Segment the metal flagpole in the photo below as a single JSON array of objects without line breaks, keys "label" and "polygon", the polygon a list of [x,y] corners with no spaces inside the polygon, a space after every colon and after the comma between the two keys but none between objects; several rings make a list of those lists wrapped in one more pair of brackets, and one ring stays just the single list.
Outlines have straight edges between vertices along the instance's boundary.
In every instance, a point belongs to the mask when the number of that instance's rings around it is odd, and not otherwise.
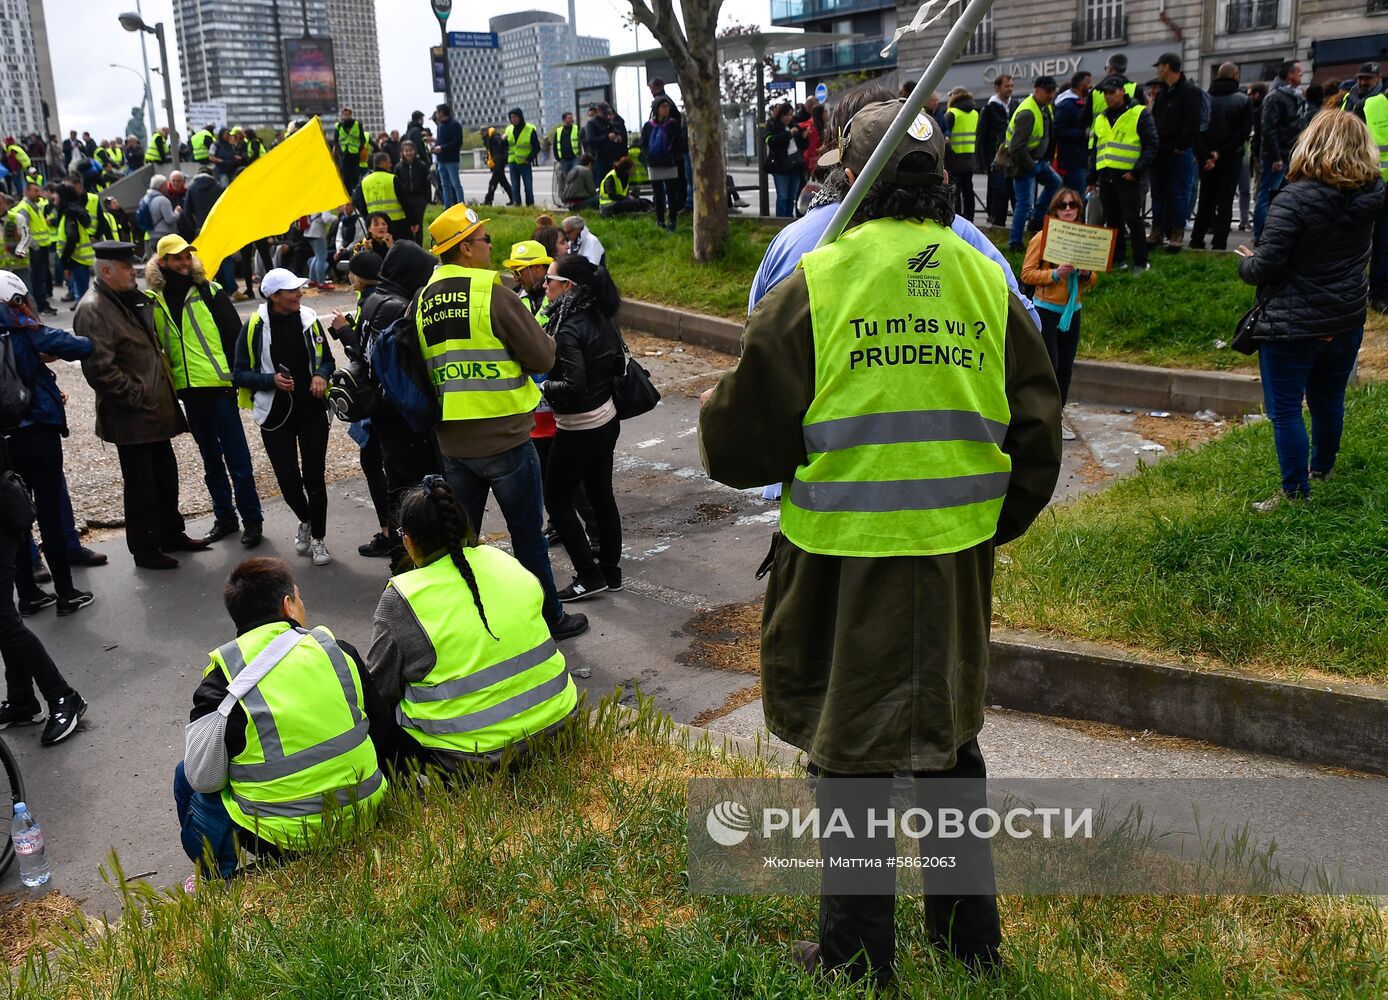
[{"label": "metal flagpole", "polygon": [[[853,182],[816,246],[821,247],[833,243],[841,234],[889,159],[918,115],[923,111],[925,104],[984,17],[993,7],[995,0],[971,0],[946,36],[939,50],[925,70],[882,140]],[[926,13],[931,4],[927,3],[920,13]]]}]

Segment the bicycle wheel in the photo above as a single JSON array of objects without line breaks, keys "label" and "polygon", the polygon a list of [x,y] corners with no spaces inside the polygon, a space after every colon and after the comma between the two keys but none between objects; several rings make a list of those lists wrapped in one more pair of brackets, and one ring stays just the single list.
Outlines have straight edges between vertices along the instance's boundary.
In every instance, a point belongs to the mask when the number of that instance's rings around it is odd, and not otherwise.
[{"label": "bicycle wheel", "polygon": [[13,813],[13,804],[24,800],[25,792],[21,773],[16,759],[4,739],[0,736],[0,802],[9,802],[9,817],[0,813],[0,819],[5,825],[0,830],[0,877],[4,876],[15,859],[13,846],[9,831],[9,823]]}]

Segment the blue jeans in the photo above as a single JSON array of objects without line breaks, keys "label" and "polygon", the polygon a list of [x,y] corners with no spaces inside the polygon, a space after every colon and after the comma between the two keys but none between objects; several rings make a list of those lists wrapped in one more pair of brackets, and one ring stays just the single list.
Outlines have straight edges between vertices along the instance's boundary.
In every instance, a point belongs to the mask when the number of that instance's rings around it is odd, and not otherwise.
[{"label": "blue jeans", "polygon": [[75,300],[80,300],[89,288],[91,268],[85,265],[73,263],[67,268],[67,285],[69,292]]},{"label": "blue jeans", "polygon": [[[1363,336],[1363,330],[1324,341],[1313,337],[1290,340],[1270,340],[1261,342],[1259,356],[1266,412],[1273,428],[1283,492],[1291,498],[1310,496],[1308,472],[1329,473],[1335,463],[1343,432],[1345,391]],[[1309,444],[1302,412],[1303,397],[1311,414],[1311,432]]]},{"label": "blue jeans", "polygon": [[516,204],[521,204],[521,188],[523,183],[525,191],[524,205],[534,206],[533,179],[533,167],[530,163],[522,164],[510,163],[509,168],[510,180],[514,197]]},{"label": "blue jeans", "polygon": [[328,280],[327,240],[325,236],[319,237],[310,236],[305,238],[314,252],[309,264],[309,280],[316,283],[322,283]]},{"label": "blue jeans", "polygon": [[204,480],[211,498],[217,520],[235,521],[238,508],[244,524],[262,523],[263,517],[254,477],[252,461],[234,397],[230,392],[214,395],[194,392],[183,401],[190,432],[198,446],[204,468]]},{"label": "blue jeans", "polygon": [[236,262],[233,256],[229,256],[219,265],[216,280],[228,294],[232,294],[237,290],[236,279]]},{"label": "blue jeans", "polygon": [[459,175],[459,165],[457,161],[449,162],[437,161],[437,173],[441,197],[445,208],[463,202],[465,198]]},{"label": "blue jeans", "polygon": [[1088,196],[1086,191],[1087,175],[1087,167],[1078,167],[1066,171],[1063,176],[1063,185],[1076,191],[1081,197],[1082,202],[1086,200]]},{"label": "blue jeans", "polygon": [[556,593],[547,540],[543,534],[544,509],[542,481],[538,456],[533,445],[527,440],[511,450],[484,458],[466,458],[442,457],[446,480],[464,508],[473,530],[479,532],[488,492],[493,493],[505,519],[516,559],[540,581],[544,594],[544,618],[552,629],[563,615]]},{"label": "blue jeans", "polygon": [[1266,219],[1272,196],[1286,184],[1285,162],[1281,171],[1274,171],[1270,162],[1264,159],[1261,164],[1261,177],[1253,217],[1253,231],[1255,240],[1260,238]]},{"label": "blue jeans", "polygon": [[1388,300],[1388,199],[1377,220],[1373,231],[1369,289],[1370,298],[1374,300]]},{"label": "blue jeans", "polygon": [[799,172],[772,173],[776,191],[775,216],[782,218],[794,218],[797,200],[801,189],[801,178]]},{"label": "blue jeans", "polygon": [[238,838],[249,847],[255,838],[232,821],[219,795],[201,793],[194,790],[187,780],[184,763],[180,761],[175,768],[173,786],[177,818],[181,828],[181,841],[187,857],[195,863],[205,878],[212,877],[207,860],[208,851],[217,869],[216,874],[225,880],[233,876],[238,866]]},{"label": "blue jeans", "polygon": [[1150,175],[1152,210],[1152,231],[1163,236],[1183,236],[1190,208],[1191,194],[1195,176],[1195,161],[1193,152],[1188,150],[1180,152],[1172,151],[1158,153],[1154,160]]},{"label": "blue jeans", "polygon": [[[1029,173],[1013,179],[1015,206],[1011,227],[1009,242],[1013,245],[1020,245],[1029,216],[1033,227],[1039,229],[1052,199],[1061,185],[1060,177],[1048,163],[1037,163]],[[1036,190],[1038,183],[1042,189],[1041,197],[1036,199]]]}]

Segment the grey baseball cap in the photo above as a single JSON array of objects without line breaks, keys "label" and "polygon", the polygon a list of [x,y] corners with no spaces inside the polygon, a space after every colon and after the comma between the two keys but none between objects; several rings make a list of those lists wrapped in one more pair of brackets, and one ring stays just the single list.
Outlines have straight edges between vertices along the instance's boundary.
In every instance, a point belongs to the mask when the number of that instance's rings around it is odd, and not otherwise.
[{"label": "grey baseball cap", "polygon": [[[901,142],[893,152],[883,169],[880,179],[908,186],[920,186],[943,183],[942,165],[945,149],[945,138],[941,129],[931,116],[922,109],[917,115]],[[841,164],[859,174],[906,102],[903,98],[866,105],[850,118],[841,131],[838,147],[825,152],[818,162],[824,166]],[[903,168],[903,161],[917,153],[925,154],[927,161],[922,170],[917,168],[917,160]]]}]

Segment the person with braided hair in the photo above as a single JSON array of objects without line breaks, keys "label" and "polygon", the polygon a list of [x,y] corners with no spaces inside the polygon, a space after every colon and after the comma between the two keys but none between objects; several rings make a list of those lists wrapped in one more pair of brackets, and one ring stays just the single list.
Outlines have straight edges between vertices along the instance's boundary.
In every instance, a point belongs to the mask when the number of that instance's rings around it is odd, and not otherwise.
[{"label": "person with braided hair", "polygon": [[540,582],[514,557],[495,547],[479,544],[466,512],[443,477],[432,474],[403,494],[399,513],[403,544],[415,568],[391,578],[376,610],[367,663],[373,681],[405,733],[417,743],[419,762],[452,771],[466,764],[496,764],[507,750],[523,752],[533,739],[548,737],[568,723],[576,711],[577,691],[543,614],[544,595]]}]

